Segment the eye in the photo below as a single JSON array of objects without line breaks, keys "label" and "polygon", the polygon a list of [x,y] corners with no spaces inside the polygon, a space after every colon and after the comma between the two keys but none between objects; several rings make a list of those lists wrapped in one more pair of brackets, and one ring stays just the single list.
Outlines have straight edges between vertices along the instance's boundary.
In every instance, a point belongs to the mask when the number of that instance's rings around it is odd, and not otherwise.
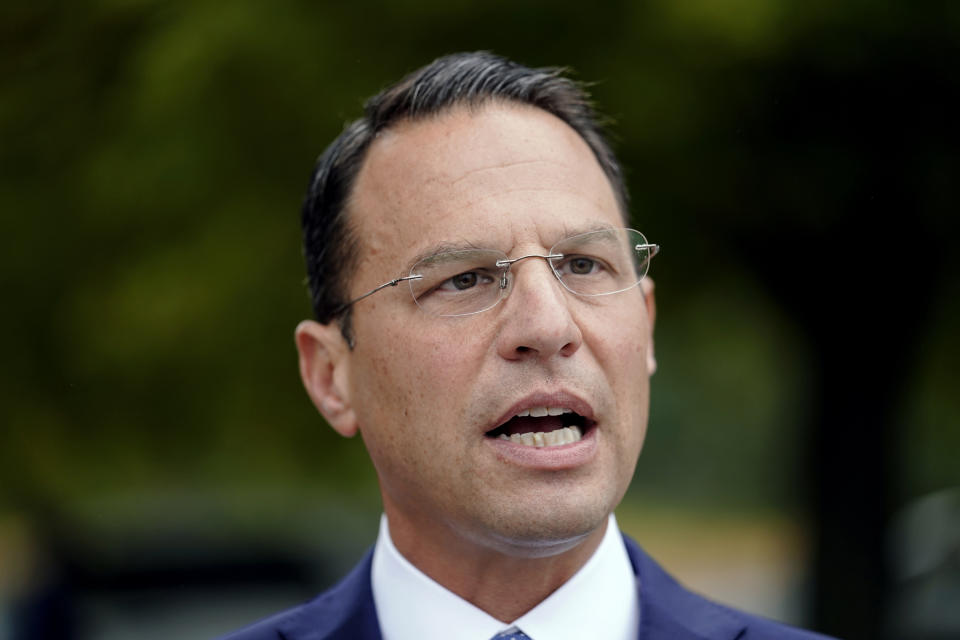
[{"label": "eye", "polygon": [[470,290],[475,288],[479,285],[493,282],[493,278],[484,272],[474,271],[464,271],[440,283],[437,287],[438,291],[452,292],[461,292]]},{"label": "eye", "polygon": [[589,258],[584,257],[575,257],[568,262],[568,266],[571,273],[579,275],[584,275],[590,273],[596,265],[595,261]]},{"label": "eye", "polygon": [[450,281],[454,288],[461,290],[468,289],[476,285],[478,278],[477,274],[474,272],[465,272],[453,277]]},{"label": "eye", "polygon": [[558,269],[562,275],[573,275],[577,276],[594,275],[606,269],[603,264],[599,259],[593,257],[582,255],[574,255],[566,258]]}]

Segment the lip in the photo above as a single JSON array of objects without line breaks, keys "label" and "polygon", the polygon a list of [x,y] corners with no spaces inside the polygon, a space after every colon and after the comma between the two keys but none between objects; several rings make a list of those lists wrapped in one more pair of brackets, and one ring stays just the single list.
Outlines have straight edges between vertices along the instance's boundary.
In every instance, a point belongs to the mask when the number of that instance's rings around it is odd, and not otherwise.
[{"label": "lip", "polygon": [[[534,470],[549,470],[556,471],[576,468],[586,464],[594,458],[597,450],[597,424],[583,435],[580,441],[563,445],[546,447],[533,447],[502,439],[485,437],[485,441],[503,461]],[[492,425],[487,428],[484,433],[497,428],[522,411],[536,407],[550,406],[568,408],[594,423],[594,410],[588,402],[570,392],[561,390],[557,392],[546,392],[530,394],[514,404]]]},{"label": "lip", "polygon": [[531,469],[538,470],[556,471],[575,468],[585,465],[593,459],[597,450],[597,429],[593,428],[588,431],[580,441],[559,446],[541,447],[533,447],[497,438],[487,438],[485,441],[503,461]]},{"label": "lip", "polygon": [[523,411],[538,407],[566,407],[589,420],[594,421],[594,410],[590,404],[578,396],[566,390],[562,390],[554,392],[537,392],[526,396],[509,407],[497,420],[494,424],[487,426],[484,430],[484,434],[501,426],[518,414]]}]

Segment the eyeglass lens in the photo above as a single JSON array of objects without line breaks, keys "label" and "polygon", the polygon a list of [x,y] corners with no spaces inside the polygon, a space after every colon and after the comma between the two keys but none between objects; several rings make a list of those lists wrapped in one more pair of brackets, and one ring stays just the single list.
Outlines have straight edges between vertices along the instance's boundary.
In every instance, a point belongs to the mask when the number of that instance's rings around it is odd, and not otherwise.
[{"label": "eyeglass lens", "polygon": [[[468,315],[486,310],[497,304],[510,291],[510,266],[498,267],[496,261],[508,259],[504,253],[496,250],[477,249],[445,252],[431,256],[415,264],[410,274],[423,276],[409,282],[414,301],[425,311],[433,315],[452,316]],[[646,273],[649,261],[655,250],[640,232],[630,229],[610,229],[585,233],[562,240],[552,247],[548,254],[563,256],[548,259],[554,273],[566,289],[580,296],[600,296],[627,290],[637,285]]]}]

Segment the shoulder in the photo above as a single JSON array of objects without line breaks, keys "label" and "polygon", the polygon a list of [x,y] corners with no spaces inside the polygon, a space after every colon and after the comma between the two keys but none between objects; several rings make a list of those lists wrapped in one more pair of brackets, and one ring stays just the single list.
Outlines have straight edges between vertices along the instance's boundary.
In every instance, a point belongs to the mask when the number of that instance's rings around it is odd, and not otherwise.
[{"label": "shoulder", "polygon": [[225,636],[220,637],[219,640],[279,640],[283,638],[280,628],[287,620],[298,615],[298,611],[305,605],[300,605],[259,621]]},{"label": "shoulder", "polygon": [[742,621],[744,625],[743,635],[738,636],[738,640],[766,640],[770,639],[783,640],[835,640],[827,636],[821,634],[787,625],[779,622],[731,608],[705,599],[705,602],[729,615]]},{"label": "shoulder", "polygon": [[714,602],[683,587],[643,551],[637,543],[624,535],[625,544],[638,581],[641,607],[641,637],[700,638],[736,638],[740,640],[830,640],[827,636],[799,629]]},{"label": "shoulder", "polygon": [[747,616],[751,621],[741,640],[757,640],[773,638],[784,640],[834,640],[833,638],[814,632],[793,627],[774,621],[746,614],[741,614]]},{"label": "shoulder", "polygon": [[368,552],[361,562],[345,577],[332,588],[306,603],[281,612],[223,637],[219,640],[329,640],[350,639],[381,640],[370,583],[370,569],[372,552]]}]

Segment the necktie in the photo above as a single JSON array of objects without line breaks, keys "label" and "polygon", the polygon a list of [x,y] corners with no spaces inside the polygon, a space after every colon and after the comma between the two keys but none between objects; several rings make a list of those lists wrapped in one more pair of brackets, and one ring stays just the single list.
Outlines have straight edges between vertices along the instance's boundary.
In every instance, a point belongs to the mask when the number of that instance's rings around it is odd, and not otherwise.
[{"label": "necktie", "polygon": [[516,627],[511,627],[511,628],[499,633],[490,640],[532,640],[532,639]]}]

